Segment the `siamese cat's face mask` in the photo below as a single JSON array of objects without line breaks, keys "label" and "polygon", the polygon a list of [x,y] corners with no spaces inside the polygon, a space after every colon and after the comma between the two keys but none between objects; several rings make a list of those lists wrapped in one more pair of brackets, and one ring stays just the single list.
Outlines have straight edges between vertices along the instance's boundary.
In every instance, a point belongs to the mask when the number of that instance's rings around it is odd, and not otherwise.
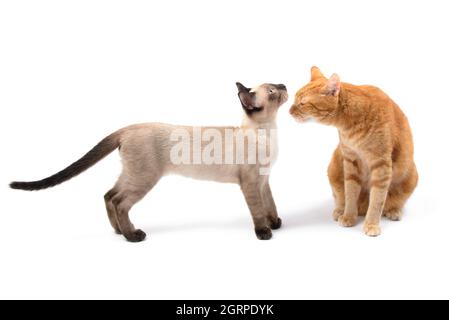
[{"label": "siamese cat's face mask", "polygon": [[257,122],[269,122],[276,113],[279,107],[288,100],[288,93],[285,85],[281,84],[264,84],[251,89],[246,87],[240,83],[237,83],[238,92],[238,96],[242,105],[243,109],[248,117]]}]

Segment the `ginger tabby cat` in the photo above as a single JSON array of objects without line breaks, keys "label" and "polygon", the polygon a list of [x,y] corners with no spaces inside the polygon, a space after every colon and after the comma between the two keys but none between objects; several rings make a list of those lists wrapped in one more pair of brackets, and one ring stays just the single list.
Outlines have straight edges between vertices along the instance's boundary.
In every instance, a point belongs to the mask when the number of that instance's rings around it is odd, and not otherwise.
[{"label": "ginger tabby cat", "polygon": [[311,82],[297,92],[295,102],[290,111],[293,117],[299,121],[305,121],[313,118],[323,124],[335,126],[339,131],[340,142],[334,153],[328,169],[328,174],[336,205],[333,216],[343,227],[353,227],[357,222],[358,215],[366,215],[364,227],[364,232],[369,236],[377,236],[381,234],[380,222],[382,214],[390,220],[397,221],[401,219],[403,206],[416,187],[418,180],[418,175],[413,157],[414,149],[412,135],[407,118],[394,101],[378,88],[371,86],[357,86],[340,82],[339,76],[335,74],[328,80],[317,67],[312,68]]}]

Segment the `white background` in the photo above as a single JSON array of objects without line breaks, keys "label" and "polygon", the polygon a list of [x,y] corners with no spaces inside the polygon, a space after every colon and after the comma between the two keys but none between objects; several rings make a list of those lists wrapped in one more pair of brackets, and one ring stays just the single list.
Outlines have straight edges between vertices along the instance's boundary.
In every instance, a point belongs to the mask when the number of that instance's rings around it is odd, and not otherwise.
[{"label": "white background", "polygon": [[[447,208],[448,66],[448,10],[445,1],[102,1],[2,1],[0,5],[0,113],[1,158],[0,298],[231,298],[236,299],[363,298],[449,298],[449,213]],[[415,135],[416,159],[421,178],[418,189],[408,204],[403,222],[382,221],[383,233],[380,238],[367,238],[359,225],[352,229],[342,229],[331,218],[333,204],[326,174],[327,165],[338,140],[336,129],[315,124],[297,124],[288,113],[292,98],[279,112],[280,156],[272,175],[272,189],[285,226],[269,242],[256,241],[250,216],[238,186],[195,181],[178,177],[165,178],[133,211],[132,220],[150,235],[144,243],[132,244],[111,232],[102,198],[121,172],[117,152],[83,175],[52,190],[30,193],[8,190],[9,181],[45,178],[76,160],[107,134],[128,124],[155,121],[193,125],[239,125],[242,114],[234,82],[239,81],[250,87],[264,82],[286,83],[293,98],[294,92],[308,82],[310,66],[318,65],[328,75],[337,71],[345,82],[377,85],[391,95],[408,116]]]}]

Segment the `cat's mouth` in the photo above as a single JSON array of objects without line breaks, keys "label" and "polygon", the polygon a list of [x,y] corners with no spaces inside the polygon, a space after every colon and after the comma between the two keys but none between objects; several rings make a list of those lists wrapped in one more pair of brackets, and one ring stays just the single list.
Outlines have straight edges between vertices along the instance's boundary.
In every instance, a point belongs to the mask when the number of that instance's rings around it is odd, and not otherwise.
[{"label": "cat's mouth", "polygon": [[301,112],[299,108],[295,105],[291,107],[289,113],[290,111],[290,113],[296,121],[301,122],[305,122],[311,118],[311,117]]},{"label": "cat's mouth", "polygon": [[287,91],[282,91],[279,97],[279,100],[280,106],[287,102],[289,97]]}]

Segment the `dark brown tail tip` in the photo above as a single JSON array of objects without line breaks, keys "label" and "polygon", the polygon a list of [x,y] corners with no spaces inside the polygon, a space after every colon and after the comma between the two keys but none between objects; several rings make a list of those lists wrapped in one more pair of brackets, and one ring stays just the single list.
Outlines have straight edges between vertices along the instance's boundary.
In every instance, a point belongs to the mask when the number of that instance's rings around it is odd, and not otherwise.
[{"label": "dark brown tail tip", "polygon": [[29,184],[24,182],[12,182],[9,184],[10,188],[18,190],[32,190],[34,189],[30,188]]},{"label": "dark brown tail tip", "polygon": [[14,189],[18,189],[19,188],[18,183],[19,182],[11,182],[9,185],[10,188]]}]

